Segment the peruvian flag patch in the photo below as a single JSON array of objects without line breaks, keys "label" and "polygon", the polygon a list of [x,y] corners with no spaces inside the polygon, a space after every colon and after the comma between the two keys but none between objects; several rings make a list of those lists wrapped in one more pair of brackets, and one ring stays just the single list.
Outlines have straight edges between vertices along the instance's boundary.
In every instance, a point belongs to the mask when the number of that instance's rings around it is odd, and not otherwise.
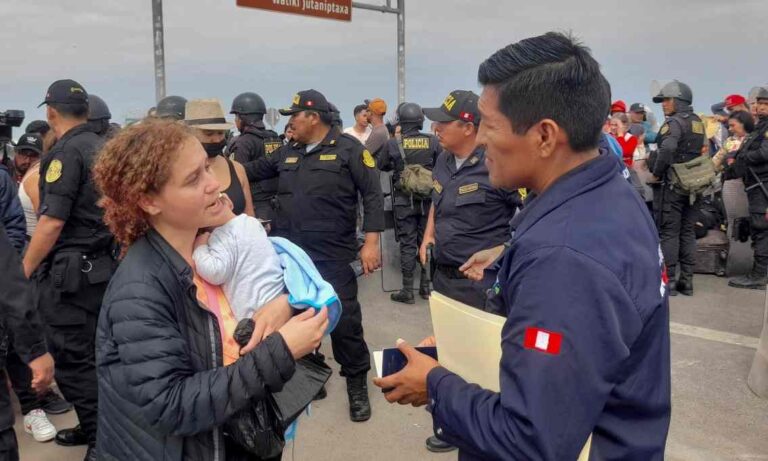
[{"label": "peruvian flag patch", "polygon": [[560,353],[562,341],[562,334],[528,326],[525,331],[524,342],[524,347],[527,349],[532,349],[554,355],[558,355]]}]

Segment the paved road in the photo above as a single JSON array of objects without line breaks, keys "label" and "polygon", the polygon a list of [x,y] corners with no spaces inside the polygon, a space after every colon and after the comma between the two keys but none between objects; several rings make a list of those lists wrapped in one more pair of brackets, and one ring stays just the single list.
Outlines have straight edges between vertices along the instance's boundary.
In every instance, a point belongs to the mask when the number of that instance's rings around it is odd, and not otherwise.
[{"label": "paved road", "polygon": [[[766,292],[733,289],[728,287],[725,279],[707,276],[696,276],[696,297],[674,297],[671,308],[672,330],[673,414],[666,459],[685,461],[768,460],[768,400],[758,399],[747,387],[745,381],[755,351],[752,347],[760,333]],[[374,387],[370,389],[373,406],[373,419],[367,423],[355,424],[348,421],[344,381],[335,375],[328,385],[329,398],[313,405],[311,417],[302,419],[296,445],[287,449],[284,459],[302,461],[328,460],[403,461],[432,460],[456,460],[456,454],[433,455],[424,450],[424,439],[431,434],[431,420],[425,410],[388,405]],[[380,279],[376,276],[361,281],[360,296],[363,307],[366,338],[372,350],[393,345],[398,336],[410,341],[417,341],[430,333],[430,322],[426,302],[419,300],[415,306],[396,305],[381,293]],[[25,434],[17,419],[17,431],[21,446],[21,459],[33,461],[80,461],[85,451],[80,448],[61,448],[52,443],[38,444]],[[63,429],[74,422],[74,414],[52,418],[55,424]],[[325,344],[325,354],[331,355],[330,346]]]}]

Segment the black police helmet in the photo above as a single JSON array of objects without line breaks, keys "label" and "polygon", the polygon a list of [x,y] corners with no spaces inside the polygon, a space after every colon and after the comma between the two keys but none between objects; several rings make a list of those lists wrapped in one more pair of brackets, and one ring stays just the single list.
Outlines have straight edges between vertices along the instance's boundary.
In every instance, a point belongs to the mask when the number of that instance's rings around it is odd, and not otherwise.
[{"label": "black police helmet", "polygon": [[688,104],[692,104],[693,96],[691,88],[686,84],[677,80],[673,80],[662,87],[659,93],[653,97],[653,103],[660,103],[667,98],[672,98],[680,100]]},{"label": "black police helmet", "polygon": [[255,93],[251,92],[246,92],[237,96],[233,101],[230,113],[233,114],[266,114],[266,105],[262,97]]},{"label": "black police helmet", "polygon": [[398,107],[397,112],[397,121],[402,124],[402,123],[406,123],[423,124],[425,117],[422,108],[418,104],[414,103],[403,103]]},{"label": "black police helmet", "polygon": [[185,110],[187,99],[180,96],[167,96],[159,101],[156,108],[156,116],[162,118],[171,118],[177,120],[183,120],[185,117]]},{"label": "black police helmet", "polygon": [[88,101],[89,109],[88,120],[99,120],[104,119],[109,120],[112,116],[108,107],[105,101],[100,97],[94,94],[89,94],[89,103]]}]

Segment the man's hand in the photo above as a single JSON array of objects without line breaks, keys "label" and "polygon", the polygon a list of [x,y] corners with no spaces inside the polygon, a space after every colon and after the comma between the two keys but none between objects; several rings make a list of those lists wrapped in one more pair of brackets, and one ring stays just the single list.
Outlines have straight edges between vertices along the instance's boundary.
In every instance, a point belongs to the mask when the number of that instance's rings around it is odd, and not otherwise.
[{"label": "man's hand", "polygon": [[369,275],[381,266],[381,259],[379,243],[379,233],[366,233],[366,238],[365,243],[360,251],[360,257],[364,274]]},{"label": "man's hand", "polygon": [[484,270],[495,262],[501,255],[504,249],[504,244],[496,247],[480,251],[471,256],[459,269],[469,280],[480,281],[483,279]]},{"label": "man's hand", "polygon": [[210,232],[203,232],[196,237],[194,243],[194,249],[196,249],[200,246],[205,245],[207,245],[210,238]]},{"label": "man's hand", "polygon": [[28,365],[32,373],[31,388],[40,395],[49,388],[54,378],[54,362],[52,356],[48,353],[46,353],[31,361]]},{"label": "man's hand", "polygon": [[240,351],[240,355],[244,355],[252,350],[265,338],[274,332],[278,330],[289,321],[292,315],[292,310],[289,304],[287,295],[282,295],[261,307],[253,317],[255,324],[254,331],[249,342]]},{"label": "man's hand", "polygon": [[397,347],[405,356],[407,360],[407,364],[404,369],[397,373],[383,378],[375,378],[373,381],[375,385],[383,389],[393,389],[385,394],[386,400],[391,403],[397,402],[402,405],[410,404],[416,407],[425,405],[428,401],[427,382],[427,376],[432,369],[440,366],[438,362],[430,357],[419,352],[403,340],[398,340]]},{"label": "man's hand", "polygon": [[421,247],[419,249],[419,258],[422,266],[426,266],[427,254],[427,250],[429,245],[435,245],[435,240],[434,236],[429,236],[425,235],[423,239]]}]

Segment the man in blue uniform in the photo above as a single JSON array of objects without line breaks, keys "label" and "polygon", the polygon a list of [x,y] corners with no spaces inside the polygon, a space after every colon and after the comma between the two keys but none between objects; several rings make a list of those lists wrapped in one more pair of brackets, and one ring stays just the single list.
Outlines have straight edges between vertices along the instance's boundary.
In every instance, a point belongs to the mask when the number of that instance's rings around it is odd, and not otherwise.
[{"label": "man in blue uniform", "polygon": [[474,253],[485,248],[501,245],[508,240],[509,222],[520,204],[518,192],[507,192],[491,185],[485,163],[485,147],[478,146],[477,137],[480,116],[478,109],[478,95],[470,91],[456,90],[449,94],[440,107],[424,109],[425,116],[437,123],[437,136],[444,150],[438,157],[433,172],[432,204],[420,253],[422,263],[426,262],[426,252],[428,244],[434,244],[434,260],[436,265],[433,280],[434,289],[444,295],[475,307],[484,308],[486,299],[485,291],[493,285],[494,277],[486,277],[480,281],[469,280],[458,268]]},{"label": "man in blue uniform", "polygon": [[563,34],[550,33],[518,42],[498,51],[480,66],[479,79],[484,88],[480,103],[483,120],[478,139],[485,146],[491,183],[504,188],[526,187],[537,194],[512,221],[512,240],[500,263],[501,269],[496,287],[507,317],[501,336],[500,393],[493,392],[469,383],[403,342],[399,346],[409,360],[405,370],[374,382],[388,391],[387,401],[428,406],[438,436],[460,448],[460,460],[576,460],[591,434],[591,460],[663,460],[670,415],[669,312],[665,270],[654,225],[645,205],[622,176],[615,158],[597,151],[601,127],[610,104],[608,84],[588,50]]}]

